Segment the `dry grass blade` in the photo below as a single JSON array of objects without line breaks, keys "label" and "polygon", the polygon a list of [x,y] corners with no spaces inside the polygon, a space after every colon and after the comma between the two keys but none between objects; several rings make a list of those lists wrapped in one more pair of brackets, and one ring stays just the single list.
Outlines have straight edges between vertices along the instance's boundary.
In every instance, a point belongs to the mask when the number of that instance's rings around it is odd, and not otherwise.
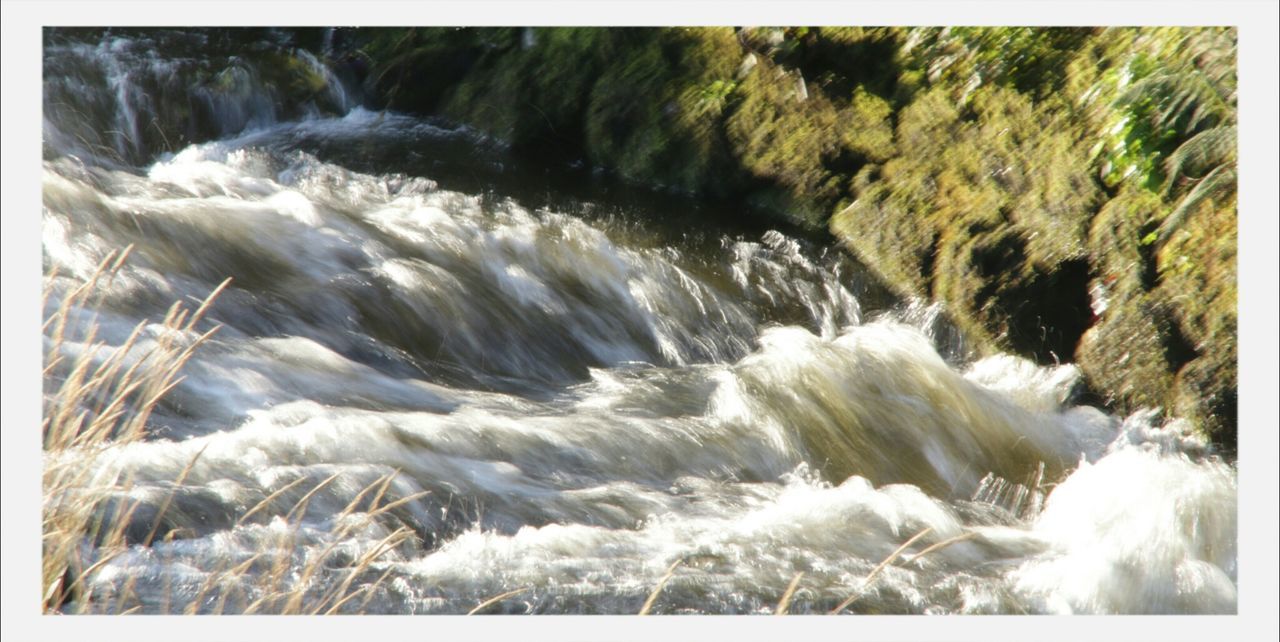
[{"label": "dry grass blade", "polygon": [[368,517],[373,518],[388,512],[398,507],[426,496],[431,494],[431,491],[421,491],[399,499],[367,513]]},{"label": "dry grass blade", "polygon": [[270,505],[276,499],[285,493],[300,485],[302,482],[306,481],[306,477],[299,477],[299,478],[275,491],[262,499],[238,519],[235,525],[237,527],[244,525],[248,518]]},{"label": "dry grass blade", "polygon": [[361,490],[347,505],[340,514],[344,516],[349,515],[355,512],[361,501],[368,493],[376,489],[376,493],[370,503],[370,510],[375,510],[393,479],[399,474],[398,469],[382,476]]},{"label": "dry grass blade", "polygon": [[643,605],[638,615],[648,615],[657,598],[667,583],[674,575],[676,570],[683,562],[683,557],[672,563],[658,583]]},{"label": "dry grass blade", "polygon": [[910,556],[907,562],[915,562],[932,553],[952,545],[958,543],[971,539],[977,536],[977,532],[971,531],[935,543],[915,554]]},{"label": "dry grass blade", "polygon": [[152,526],[148,534],[143,542],[143,546],[149,546],[152,542],[162,522],[163,518],[171,505],[173,498],[184,483],[198,460],[207,448],[207,443],[190,460],[184,467],[174,482],[174,486],[167,495],[164,502],[154,518]]},{"label": "dry grass blade", "polygon": [[[180,382],[178,375],[197,347],[217,331],[216,327],[190,341],[196,324],[225,286],[225,282],[204,299],[194,315],[180,304],[169,309],[153,344],[140,350],[140,339],[147,322],[139,323],[121,345],[110,347],[97,339],[97,311],[110,290],[102,285],[118,275],[132,247],[105,255],[85,281],[67,290],[41,326],[46,337],[45,364],[46,395],[42,427],[44,448],[42,542],[43,609],[47,612],[62,612],[70,603],[78,613],[95,610],[86,587],[90,577],[128,548],[126,532],[142,500],[127,500],[133,487],[134,471],[102,469],[93,463],[111,451],[145,438],[149,417],[162,396]],[[133,598],[134,588],[128,580],[116,598],[116,611]],[[52,272],[45,279],[45,310],[58,288]],[[168,496],[146,540],[153,539],[172,498]],[[85,542],[92,543],[92,564],[80,557]],[[191,469],[187,468],[178,482],[179,487]]]},{"label": "dry grass blade", "polygon": [[114,550],[109,552],[92,565],[81,572],[68,587],[64,593],[71,593],[84,584],[85,580],[97,570],[111,561],[124,552],[122,550]]},{"label": "dry grass blade", "polygon": [[228,277],[217,286],[206,297],[200,304],[191,317],[190,325],[193,326],[204,317],[215,298],[221,294],[232,282],[232,278]]},{"label": "dry grass blade", "polygon": [[[307,588],[315,577],[323,568],[323,562],[352,530],[356,523],[369,523],[383,512],[377,505],[383,498],[392,481],[401,473],[395,470],[375,480],[360,491],[334,519],[339,526],[330,534],[332,541],[301,570],[301,574],[288,594],[281,613],[304,613],[303,602]],[[346,593],[352,581],[381,555],[413,536],[412,530],[401,527],[383,539],[370,551],[363,555],[341,585],[324,596],[310,612],[314,614],[320,613],[329,601],[338,598],[338,605],[346,601]],[[361,501],[373,490],[374,496],[363,520],[352,520]],[[340,473],[335,473],[309,492],[290,513],[290,516],[312,497],[314,493],[337,477]],[[382,507],[397,506],[421,496],[426,493],[418,493]]]},{"label": "dry grass blade", "polygon": [[932,527],[927,527],[914,535],[891,553],[878,565],[870,572],[856,592],[831,611],[831,614],[838,614],[858,599],[879,573],[901,555],[906,549],[932,531]]},{"label": "dry grass blade", "polygon": [[775,615],[785,615],[789,608],[793,596],[798,587],[801,580],[805,574],[803,570],[796,574],[783,594],[775,611]]},{"label": "dry grass blade", "polygon": [[[386,537],[360,559],[356,567],[351,570],[343,583],[334,593],[338,595],[345,595],[330,608],[324,612],[324,616],[336,613],[341,606],[356,597],[362,592],[366,594],[365,605],[372,596],[373,592],[389,575],[393,569],[388,569],[372,583],[364,586],[352,592],[348,592],[351,582],[380,557],[414,535],[411,529],[401,528]],[[332,597],[326,596],[314,610],[313,614],[319,613],[324,604]]]},{"label": "dry grass blade", "polygon": [[485,609],[506,599],[531,590],[531,587],[524,587],[505,592],[485,600],[467,613],[468,616],[477,614]]},{"label": "dry grass blade", "polygon": [[395,567],[389,567],[376,579],[371,584],[367,586],[366,594],[364,600],[358,608],[358,612],[365,613],[369,602],[373,598],[375,589],[383,584],[395,569]]},{"label": "dry grass blade", "polygon": [[[344,581],[335,589],[326,594],[312,611],[312,615],[319,614],[328,602],[338,596],[344,596],[331,608],[327,610],[326,614],[332,613],[350,596],[348,592],[353,581],[381,556],[414,535],[412,530],[403,527],[393,532],[381,540],[369,551],[364,554],[350,571]],[[319,559],[324,559],[322,555]]]},{"label": "dry grass blade", "polygon": [[126,614],[133,610],[139,609],[142,607],[141,603],[137,604],[134,608],[126,611],[124,606],[129,596],[133,596],[136,601],[138,599],[135,591],[137,576],[128,579],[120,593],[120,595],[115,608],[115,612],[122,614]]},{"label": "dry grass blade", "polygon": [[342,473],[338,472],[331,475],[319,483],[302,498],[301,498],[284,518],[286,522],[292,521],[294,515],[297,514],[300,520],[305,512],[311,498],[321,490],[339,477]]},{"label": "dry grass blade", "polygon": [[[194,598],[188,604],[184,614],[191,615],[197,614],[201,603],[216,582],[229,578],[240,577],[264,554],[260,551],[229,570],[225,568],[225,561],[222,568],[217,571],[208,574]],[[228,591],[224,591],[220,597],[220,604],[224,604]],[[215,612],[221,612],[223,606],[219,606]]]},{"label": "dry grass blade", "polygon": [[[333,615],[344,605],[349,602],[358,597],[363,593],[367,596],[371,595],[377,584],[373,584],[364,586],[348,594],[336,603],[329,609],[322,614],[325,615]],[[365,599],[367,604],[368,597]]]},{"label": "dry grass blade", "polygon": [[[322,568],[324,559],[329,556],[351,529],[350,522],[346,519],[352,515],[362,498],[375,488],[379,489],[376,496],[379,498],[395,473],[380,478],[363,489],[334,520],[339,526],[332,534],[332,541],[315,557],[315,561],[304,568],[294,590],[289,595],[282,613],[300,613],[303,609],[302,602],[305,597],[306,587],[310,584],[312,579]],[[331,596],[327,595],[321,601],[317,609],[322,608]]]},{"label": "dry grass blade", "polygon": [[[246,615],[255,613],[261,608],[281,598],[281,592],[278,587],[284,586],[290,565],[288,552],[293,551],[295,541],[294,534],[290,532],[280,532],[275,548],[277,555],[269,573],[260,576],[258,584],[266,589],[260,597],[248,605],[241,613]],[[327,483],[331,479],[321,483]]]}]

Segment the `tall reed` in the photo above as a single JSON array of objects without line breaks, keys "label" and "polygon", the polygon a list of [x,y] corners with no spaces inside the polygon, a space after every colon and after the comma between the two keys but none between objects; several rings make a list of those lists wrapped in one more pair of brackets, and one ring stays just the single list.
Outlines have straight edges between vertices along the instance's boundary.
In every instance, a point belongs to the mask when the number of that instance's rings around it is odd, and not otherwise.
[{"label": "tall reed", "polygon": [[[98,339],[96,318],[78,328],[72,319],[99,306],[105,284],[116,276],[132,248],[107,254],[87,280],[64,295],[59,304],[45,320],[43,449],[42,558],[43,607],[46,612],[60,612],[70,600],[84,608],[84,586],[89,575],[125,550],[125,532],[138,503],[115,503],[113,510],[102,510],[113,498],[126,496],[133,480],[99,476],[90,463],[110,451],[145,438],[148,419],[164,395],[180,382],[179,372],[197,348],[218,330],[217,326],[200,334],[195,331],[215,297],[228,285],[227,281],[214,290],[194,311],[179,302],[170,307],[153,342],[144,348],[139,339],[148,323],[139,323],[121,346],[109,348]],[[43,298],[47,307],[55,278],[47,279]],[[54,373],[66,372],[55,382]]]},{"label": "tall reed", "polygon": [[[196,454],[177,476],[140,541],[130,541],[129,533],[143,500],[130,498],[135,485],[132,473],[106,472],[94,463],[146,438],[149,419],[165,395],[183,380],[179,373],[198,348],[220,328],[197,330],[216,297],[229,285],[228,278],[193,309],[179,302],[172,305],[158,327],[146,332],[148,321],[140,322],[121,345],[110,347],[100,340],[96,313],[108,283],[119,274],[132,248],[108,254],[85,281],[67,291],[45,320],[42,539],[42,607],[46,613],[132,613],[145,609],[161,612],[322,614],[363,610],[390,571],[370,582],[356,582],[389,552],[416,536],[409,528],[399,527],[370,547],[343,570],[326,568],[326,560],[339,544],[391,510],[425,496],[424,492],[384,502],[387,490],[399,471],[380,477],[357,494],[335,519],[328,546],[297,565],[292,561],[299,547],[298,534],[309,500],[341,475],[336,474],[318,483],[282,516],[287,527],[245,561],[206,571],[204,583],[183,605],[174,605],[172,587],[166,584],[159,604],[143,604],[131,579],[107,592],[90,590],[94,574],[135,547],[152,546],[174,497],[196,465],[202,451]],[[240,516],[237,527],[259,512],[271,511],[279,497],[302,483],[301,479],[275,490]],[[56,274],[48,275],[44,293],[45,310],[49,309]],[[160,544],[171,542],[179,533],[168,532]],[[329,583],[315,582],[323,572]]]}]

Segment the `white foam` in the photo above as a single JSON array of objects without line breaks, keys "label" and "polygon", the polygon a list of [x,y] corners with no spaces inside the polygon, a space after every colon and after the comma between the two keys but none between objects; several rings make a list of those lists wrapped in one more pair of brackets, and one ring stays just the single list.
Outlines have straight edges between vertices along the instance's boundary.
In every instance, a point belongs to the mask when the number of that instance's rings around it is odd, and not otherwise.
[{"label": "white foam", "polygon": [[1215,460],[1195,462],[1180,454],[1166,454],[1138,447],[1123,447],[1092,464],[1085,462],[1053,490],[1032,530],[1050,544],[1051,551],[1026,563],[1011,577],[1019,590],[1035,595],[1044,611],[1074,613],[1235,613],[1236,597],[1236,478],[1231,468]]}]

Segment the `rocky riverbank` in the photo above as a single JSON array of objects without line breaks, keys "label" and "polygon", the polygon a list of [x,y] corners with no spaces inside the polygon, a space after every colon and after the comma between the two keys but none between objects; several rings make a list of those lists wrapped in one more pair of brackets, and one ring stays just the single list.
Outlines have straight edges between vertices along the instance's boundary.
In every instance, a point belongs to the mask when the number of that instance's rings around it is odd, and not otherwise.
[{"label": "rocky riverbank", "polygon": [[745,211],[832,233],[899,294],[941,301],[980,352],[1011,351],[1045,362],[1076,362],[1095,391],[1121,412],[1151,405],[1190,419],[1228,451],[1235,449],[1236,345],[1235,32],[1228,29],[928,29],[866,28],[476,29],[420,28],[339,31],[338,48],[376,105],[461,122],[508,143],[516,154],[593,167],[629,182],[739,205]]}]

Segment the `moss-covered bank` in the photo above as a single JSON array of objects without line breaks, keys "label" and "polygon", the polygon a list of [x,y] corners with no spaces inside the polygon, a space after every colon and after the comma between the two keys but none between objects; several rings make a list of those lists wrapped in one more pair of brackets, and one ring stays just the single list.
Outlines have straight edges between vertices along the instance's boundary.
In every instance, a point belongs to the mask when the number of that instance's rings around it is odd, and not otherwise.
[{"label": "moss-covered bank", "polygon": [[558,162],[583,162],[637,183],[736,203],[809,228],[827,228],[898,293],[940,300],[982,351],[1009,350],[1046,362],[1077,361],[1092,385],[1122,411],[1155,405],[1191,419],[1228,449],[1234,448],[1236,375],[1235,31],[1228,29],[818,28],[506,29],[425,28],[351,32],[369,92],[381,105],[463,122],[509,142],[515,152]]}]

